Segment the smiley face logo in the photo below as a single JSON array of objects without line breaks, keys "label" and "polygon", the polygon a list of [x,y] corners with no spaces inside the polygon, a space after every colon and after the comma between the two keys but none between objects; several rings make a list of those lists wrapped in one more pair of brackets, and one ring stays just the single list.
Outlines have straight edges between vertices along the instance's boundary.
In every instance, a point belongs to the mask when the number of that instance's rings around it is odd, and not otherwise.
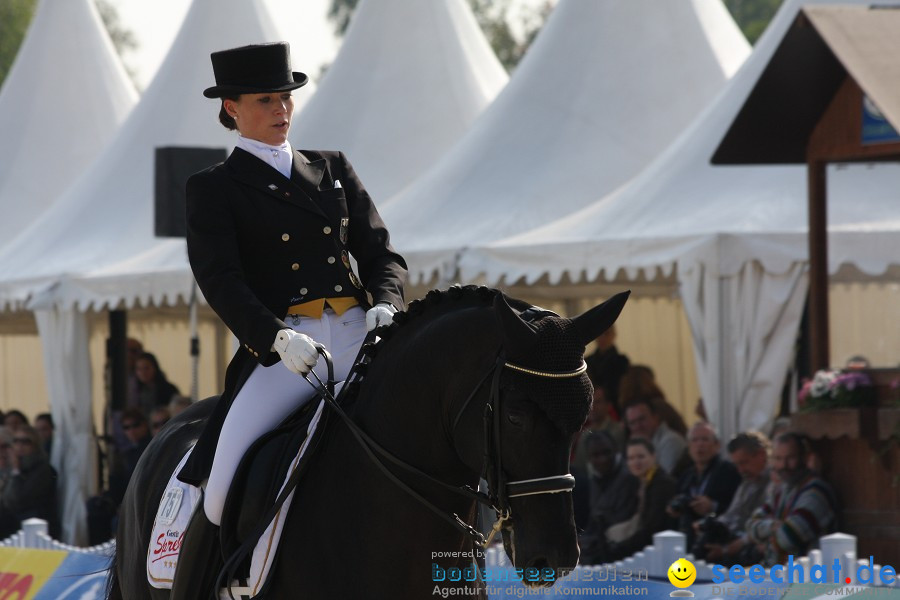
[{"label": "smiley face logo", "polygon": [[697,572],[693,564],[684,558],[680,558],[669,567],[667,574],[672,585],[678,588],[687,588],[695,581]]}]

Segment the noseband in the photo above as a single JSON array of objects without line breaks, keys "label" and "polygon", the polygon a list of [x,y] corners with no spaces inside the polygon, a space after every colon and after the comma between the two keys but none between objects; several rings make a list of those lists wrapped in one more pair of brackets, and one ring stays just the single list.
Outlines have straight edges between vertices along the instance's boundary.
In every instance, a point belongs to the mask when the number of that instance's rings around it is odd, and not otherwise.
[{"label": "noseband", "polygon": [[558,379],[578,377],[587,371],[587,364],[582,360],[581,366],[575,370],[563,372],[548,372],[526,368],[507,361],[501,352],[492,368],[467,398],[454,420],[453,430],[471,401],[480,389],[488,377],[492,378],[490,397],[483,411],[484,441],[484,458],[481,477],[488,482],[488,494],[485,500],[480,497],[479,501],[490,505],[497,514],[498,519],[487,539],[479,542],[484,547],[489,545],[496,533],[509,526],[507,522],[513,517],[509,499],[525,496],[571,492],[575,485],[575,478],[570,473],[516,481],[508,481],[502,465],[502,440],[499,417],[501,408],[500,377],[504,367],[535,377]]}]

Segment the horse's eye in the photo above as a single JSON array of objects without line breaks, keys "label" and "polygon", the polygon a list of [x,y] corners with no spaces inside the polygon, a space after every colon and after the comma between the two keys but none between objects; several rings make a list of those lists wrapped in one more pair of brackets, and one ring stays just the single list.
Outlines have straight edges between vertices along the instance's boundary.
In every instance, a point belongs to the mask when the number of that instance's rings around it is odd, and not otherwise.
[{"label": "horse's eye", "polygon": [[521,414],[514,413],[510,413],[507,417],[509,423],[514,426],[519,427],[524,427],[525,420]]}]

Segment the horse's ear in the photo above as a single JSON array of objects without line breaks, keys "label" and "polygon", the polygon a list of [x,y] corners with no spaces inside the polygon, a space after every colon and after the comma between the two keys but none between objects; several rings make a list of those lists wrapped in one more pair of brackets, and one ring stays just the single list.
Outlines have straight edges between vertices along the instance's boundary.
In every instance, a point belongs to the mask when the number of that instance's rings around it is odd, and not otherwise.
[{"label": "horse's ear", "polygon": [[596,338],[614,324],[622,310],[631,292],[630,290],[617,294],[603,303],[574,318],[572,322],[578,340],[585,346]]},{"label": "horse's ear", "polygon": [[503,338],[503,344],[507,352],[526,351],[532,347],[537,337],[536,331],[515,312],[506,301],[504,294],[499,293],[494,297],[493,308],[499,324]]}]

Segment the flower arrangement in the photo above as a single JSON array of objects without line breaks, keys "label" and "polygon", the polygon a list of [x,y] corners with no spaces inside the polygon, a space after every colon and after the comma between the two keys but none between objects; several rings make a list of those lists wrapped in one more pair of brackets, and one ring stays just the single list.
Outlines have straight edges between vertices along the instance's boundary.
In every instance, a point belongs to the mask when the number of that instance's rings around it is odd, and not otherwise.
[{"label": "flower arrangement", "polygon": [[811,411],[832,408],[867,406],[875,403],[875,390],[872,379],[864,371],[852,369],[843,371],[825,370],[817,371],[812,380],[805,380],[798,394],[798,407],[804,411]]}]

